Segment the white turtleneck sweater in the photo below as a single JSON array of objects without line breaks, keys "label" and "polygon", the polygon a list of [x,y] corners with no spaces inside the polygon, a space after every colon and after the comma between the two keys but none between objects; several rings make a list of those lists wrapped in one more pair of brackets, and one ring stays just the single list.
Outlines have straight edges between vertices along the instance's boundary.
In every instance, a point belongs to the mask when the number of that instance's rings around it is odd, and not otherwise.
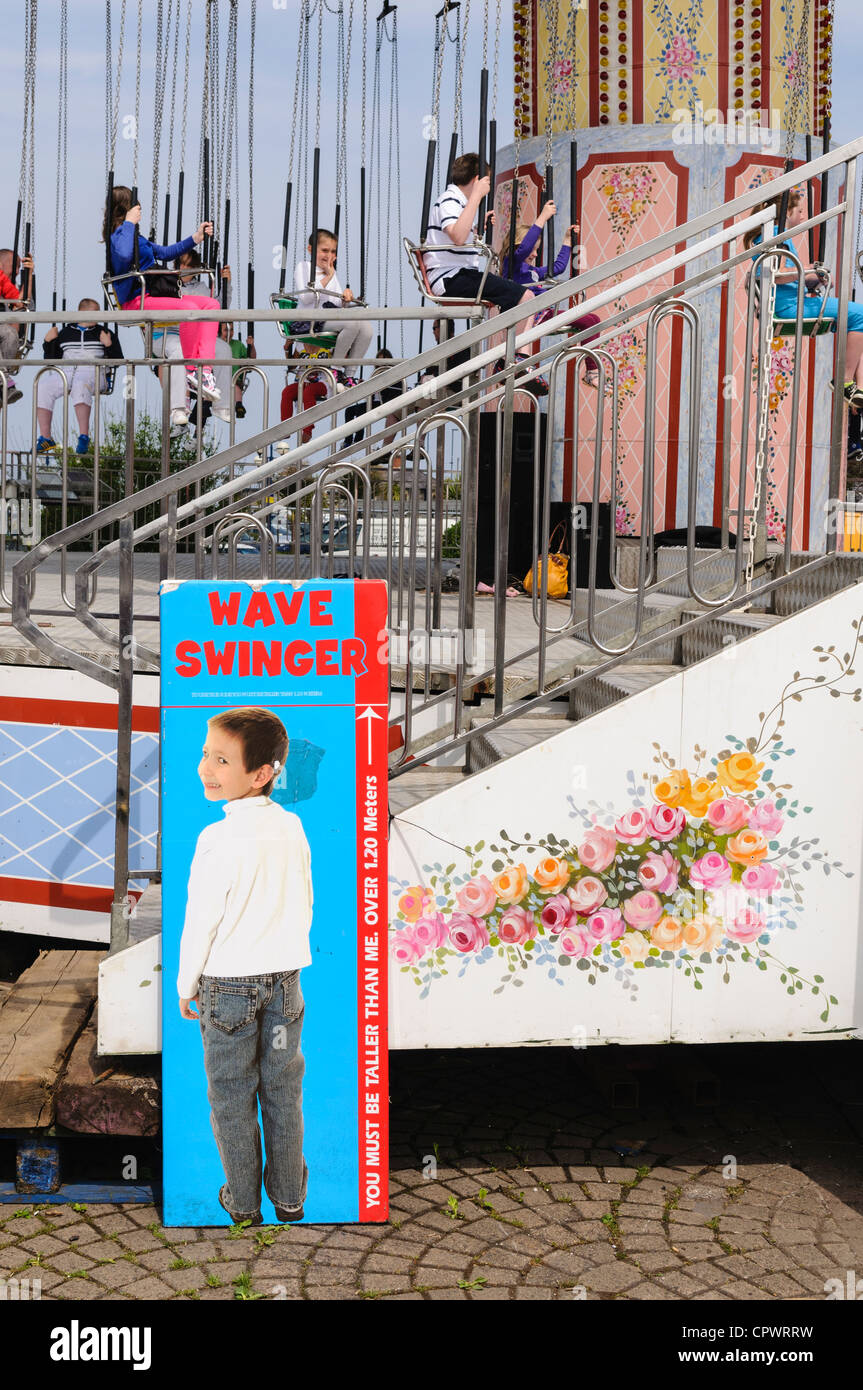
[{"label": "white turtleneck sweater", "polygon": [[177,986],[180,998],[192,999],[197,995],[201,976],[235,977],[267,974],[303,968],[311,963],[309,940],[313,901],[309,845],[299,817],[262,795],[230,801],[223,806],[224,819],[204,828],[199,837],[191,866]]}]

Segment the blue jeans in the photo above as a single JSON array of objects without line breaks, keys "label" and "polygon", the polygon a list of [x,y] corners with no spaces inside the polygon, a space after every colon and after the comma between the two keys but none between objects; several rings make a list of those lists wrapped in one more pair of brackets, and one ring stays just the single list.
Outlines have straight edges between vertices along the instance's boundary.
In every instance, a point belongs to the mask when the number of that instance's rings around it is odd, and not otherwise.
[{"label": "blue jeans", "polygon": [[[199,985],[199,1008],[212,1126],[227,1181],[223,1202],[235,1220],[254,1219],[260,1211],[261,1183],[273,1204],[294,1209],[304,1202],[308,1175],[303,1156],[302,1082],[305,1066],[300,1044],[304,1007],[298,970],[265,975],[226,978],[203,976]],[[259,1099],[267,1161],[262,1171],[261,1136],[258,1121]]]}]

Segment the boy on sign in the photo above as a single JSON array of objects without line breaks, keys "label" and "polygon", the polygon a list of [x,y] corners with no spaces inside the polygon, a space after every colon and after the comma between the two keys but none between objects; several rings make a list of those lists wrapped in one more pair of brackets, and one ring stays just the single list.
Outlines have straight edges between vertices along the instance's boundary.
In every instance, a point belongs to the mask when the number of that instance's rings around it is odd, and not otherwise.
[{"label": "boy on sign", "polygon": [[[198,772],[207,801],[224,801],[224,819],[201,831],[190,872],[177,985],[181,1017],[200,1021],[213,1129],[226,1178],[218,1199],[235,1223],[261,1224],[261,1182],[282,1223],[303,1220],[308,1171],[303,1156],[302,1084],[305,1065],[300,1045],[304,1008],[299,971],[311,963],[309,940],[313,902],[310,851],[300,818],[272,801],[269,794],[288,753],[288,735],[282,722],[268,709],[247,706],[222,712],[210,719]],[[258,1110],[260,1100],[266,1162],[263,1168]]]}]

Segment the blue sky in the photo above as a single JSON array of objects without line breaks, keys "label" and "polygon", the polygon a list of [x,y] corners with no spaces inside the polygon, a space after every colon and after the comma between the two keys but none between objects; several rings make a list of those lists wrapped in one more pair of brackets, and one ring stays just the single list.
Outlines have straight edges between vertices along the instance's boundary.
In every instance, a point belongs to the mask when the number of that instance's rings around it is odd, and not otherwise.
[{"label": "blue sky", "polygon": [[[69,0],[69,26],[68,182],[69,202],[66,236],[68,303],[98,292],[104,254],[100,239],[104,198],[105,0]],[[285,182],[288,166],[300,1],[258,0],[255,97],[255,156],[254,175],[256,297],[261,307],[278,280],[272,249],[281,242]],[[402,233],[418,233],[431,96],[435,14],[442,0],[404,0],[397,6],[399,39],[399,132]],[[57,136],[59,2],[40,5],[37,78],[36,203],[36,245],[39,297],[49,305],[53,277]],[[7,193],[1,242],[11,243],[19,174],[22,85],[23,2],[6,5],[0,76],[6,94],[7,136],[0,146],[0,176]],[[863,7],[858,0],[837,0],[833,113],[834,138],[841,143],[859,135],[859,56],[863,48]],[[377,228],[371,234],[367,298],[381,303],[385,281],[388,301],[397,302],[400,270],[406,302],[417,303],[396,225],[397,188],[394,167],[380,182],[382,237],[379,254]],[[335,199],[336,62],[334,17],[326,13],[321,106],[322,224],[330,220]],[[350,284],[358,291],[358,197],[361,127],[359,33],[354,33],[348,124],[349,246],[340,252],[340,274],[350,251]],[[145,3],[139,175],[146,224],[150,218],[156,5]],[[241,208],[232,208],[233,227],[240,227],[244,286],[248,229],[248,0],[240,0],[239,69],[240,117],[239,146]],[[463,121],[466,147],[475,147],[482,45],[482,2],[474,0],[464,58]],[[197,186],[204,1],[195,0],[186,163],[187,185]],[[512,139],[512,9],[510,0],[502,0],[498,102],[498,142],[502,147]],[[129,0],[119,121],[134,110],[135,0]],[[447,147],[452,123],[454,51],[447,50],[442,109],[442,144]],[[132,142],[117,136],[116,181],[132,180]],[[384,152],[389,142],[389,48],[385,48],[382,64]],[[274,327],[258,332],[258,351],[275,357],[281,349]],[[371,143],[371,105],[375,44],[369,37],[367,139]],[[163,187],[167,156],[168,91],[161,154]],[[227,0],[220,0],[222,49],[227,31]],[[492,0],[488,55],[491,68],[496,0]],[[193,207],[187,189],[185,231],[194,229]],[[390,201],[391,249],[386,253],[387,197]],[[113,0],[115,55],[120,0]],[[384,0],[368,0],[369,16],[378,15]]]}]

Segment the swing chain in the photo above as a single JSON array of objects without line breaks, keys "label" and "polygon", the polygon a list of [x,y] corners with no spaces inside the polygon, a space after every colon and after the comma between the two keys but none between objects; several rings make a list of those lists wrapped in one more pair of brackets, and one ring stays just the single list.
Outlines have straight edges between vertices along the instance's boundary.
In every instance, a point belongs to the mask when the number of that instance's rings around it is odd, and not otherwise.
[{"label": "swing chain", "polygon": [[[248,256],[249,265],[254,268],[255,262],[254,211],[254,96],[250,96],[249,105],[248,126],[249,184]],[[250,92],[254,93],[255,71],[256,23],[257,18],[256,11],[257,0],[251,0],[250,7]]]},{"label": "swing chain", "polygon": [[808,85],[809,44],[808,37],[811,0],[803,0],[802,14],[796,44],[796,51],[798,58],[798,66],[792,83],[789,107],[784,160],[786,169],[793,167],[794,145],[799,129],[803,112],[803,101]]},{"label": "swing chain", "polygon": [[460,32],[460,37],[457,66],[455,104],[453,131],[458,131],[460,126],[462,97],[462,87],[464,58],[467,45],[470,10],[470,0],[464,0],[464,25]]},{"label": "swing chain", "polygon": [[118,51],[116,73],[116,86],[111,113],[110,151],[109,168],[113,168],[116,154],[117,131],[119,116],[126,19],[127,0],[122,0],[120,16]]},{"label": "swing chain", "polygon": [[143,31],[143,0],[138,0],[137,15],[136,60],[135,109],[134,115],[135,123],[135,134],[133,148],[133,188],[138,186],[139,136],[140,116]]},{"label": "swing chain", "polygon": [[152,208],[151,223],[155,235],[159,205],[159,186],[161,139],[163,120],[165,66],[163,53],[164,47],[164,0],[157,0],[155,64],[153,150]]},{"label": "swing chain", "polygon": [[489,0],[484,0],[483,27],[482,60],[482,69],[487,69],[488,49],[489,8]]},{"label": "swing chain", "polygon": [[764,475],[767,464],[767,444],[769,417],[770,374],[772,354],[773,320],[775,305],[777,262],[775,255],[766,256],[767,268],[766,289],[762,283],[762,295],[764,302],[759,319],[759,369],[756,438],[755,476],[748,541],[748,549],[745,573],[745,591],[747,595],[751,593],[754,570],[754,562]]},{"label": "swing chain", "polygon": [[558,0],[543,0],[547,33],[551,34],[551,44],[550,65],[547,92],[547,106],[545,128],[545,168],[550,167],[552,162],[552,141],[554,110],[554,87],[557,64],[559,8]]},{"label": "swing chain", "polygon": [[[170,194],[173,166],[173,152],[179,46],[180,0],[177,0],[172,67],[172,82],[170,115],[168,129],[168,149],[166,183],[166,193]],[[166,59],[170,41],[171,29],[174,11],[174,0],[169,0],[169,5],[166,38]]]},{"label": "swing chain", "polygon": [[318,0],[318,31],[317,54],[317,74],[316,97],[315,130],[314,148],[319,148],[320,142],[321,87],[322,73],[323,19],[323,0]]},{"label": "swing chain", "polygon": [[361,167],[365,167],[366,161],[366,102],[367,80],[367,0],[363,0],[362,56],[361,122]]},{"label": "swing chain", "polygon": [[496,22],[494,46],[493,75],[491,113],[491,119],[496,120],[499,67],[500,47],[501,13],[502,0],[496,0]]},{"label": "swing chain", "polygon": [[186,146],[188,106],[190,59],[190,51],[192,8],[192,0],[188,0],[185,37],[183,105],[181,132],[181,145],[179,157],[179,169],[184,170]]}]

